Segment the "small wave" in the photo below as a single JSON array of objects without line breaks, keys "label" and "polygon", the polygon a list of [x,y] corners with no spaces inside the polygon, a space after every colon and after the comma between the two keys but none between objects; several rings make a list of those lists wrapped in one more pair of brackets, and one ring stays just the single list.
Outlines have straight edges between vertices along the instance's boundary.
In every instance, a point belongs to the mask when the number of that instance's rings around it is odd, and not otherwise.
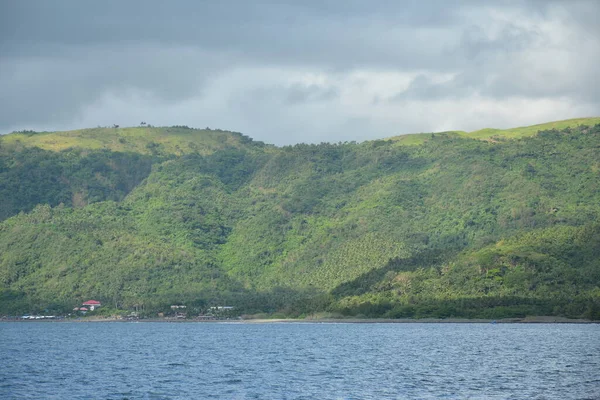
[{"label": "small wave", "polygon": [[243,383],[243,380],[241,379],[227,379],[229,380],[220,381],[216,383],[223,384],[238,384]]},{"label": "small wave", "polygon": [[185,363],[168,363],[167,366],[172,367],[189,367],[189,364]]}]

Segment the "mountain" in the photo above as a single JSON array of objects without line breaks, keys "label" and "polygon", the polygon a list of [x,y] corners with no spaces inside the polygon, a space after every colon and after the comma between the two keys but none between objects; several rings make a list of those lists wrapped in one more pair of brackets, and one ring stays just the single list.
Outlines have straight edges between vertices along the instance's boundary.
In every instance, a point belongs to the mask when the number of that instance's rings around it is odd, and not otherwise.
[{"label": "mountain", "polygon": [[104,128],[54,133],[20,132],[0,138],[0,251],[0,314],[42,310],[68,310],[84,299],[95,298],[115,309],[142,308],[149,314],[168,309],[170,304],[185,303],[191,314],[214,305],[232,305],[243,313],[277,312],[287,316],[300,316],[321,311],[373,317],[477,317],[496,318],[543,314],[600,319],[600,118],[589,118],[507,130],[434,133],[366,142],[274,147],[231,132],[173,127]]}]

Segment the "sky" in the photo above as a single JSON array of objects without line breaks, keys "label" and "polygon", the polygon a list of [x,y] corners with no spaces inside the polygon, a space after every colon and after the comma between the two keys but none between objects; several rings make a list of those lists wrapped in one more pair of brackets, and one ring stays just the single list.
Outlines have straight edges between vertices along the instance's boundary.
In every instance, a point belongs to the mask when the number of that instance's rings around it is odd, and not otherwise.
[{"label": "sky", "polygon": [[258,140],[279,145],[378,139],[408,133],[514,127],[577,117],[600,116],[600,23],[600,1],[451,1],[447,0],[413,1],[312,0],[294,1],[204,1],[200,0],[158,1],[4,0],[0,2],[0,133],[22,130],[53,131],[112,125],[135,126],[143,121],[156,126],[184,125],[238,131]]}]

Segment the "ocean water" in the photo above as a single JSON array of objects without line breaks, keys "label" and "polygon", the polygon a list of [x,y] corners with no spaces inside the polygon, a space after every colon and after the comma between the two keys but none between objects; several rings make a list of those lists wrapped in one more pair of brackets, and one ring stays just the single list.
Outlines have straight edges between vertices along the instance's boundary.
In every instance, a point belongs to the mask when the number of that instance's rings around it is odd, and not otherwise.
[{"label": "ocean water", "polygon": [[378,399],[600,399],[600,325],[518,324],[407,324],[283,323],[263,324],[217,323],[0,323],[0,399]]}]

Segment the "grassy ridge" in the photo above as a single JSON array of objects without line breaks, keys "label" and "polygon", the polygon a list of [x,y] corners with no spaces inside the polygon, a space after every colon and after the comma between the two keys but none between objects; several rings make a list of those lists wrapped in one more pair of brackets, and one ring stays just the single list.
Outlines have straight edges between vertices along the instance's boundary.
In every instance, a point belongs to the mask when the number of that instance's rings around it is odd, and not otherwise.
[{"label": "grassy ridge", "polygon": [[590,118],[580,118],[557,121],[529,126],[506,129],[500,129],[486,128],[471,132],[459,131],[453,131],[430,133],[423,133],[395,136],[388,139],[403,145],[418,145],[423,143],[427,140],[436,135],[445,135],[451,137],[459,136],[483,140],[503,138],[508,139],[513,139],[534,136],[540,131],[556,129],[559,130],[581,126],[593,126],[600,123],[600,117],[594,117]]},{"label": "grassy ridge", "polygon": [[109,150],[115,152],[133,152],[141,154],[150,154],[159,153],[179,155],[192,153],[209,154],[220,149],[232,147],[240,148],[252,142],[250,139],[240,134],[226,131],[205,129],[194,129],[186,127],[176,126],[174,127],[149,127],[97,128],[58,132],[17,132],[2,137],[2,143],[9,144],[19,144],[30,147],[36,147],[47,150],[58,151],[74,148],[78,148],[94,150]]},{"label": "grassy ridge", "polygon": [[[118,128],[102,127],[69,131],[45,132],[23,131],[0,136],[0,143],[9,144],[19,144],[30,147],[36,147],[47,150],[58,151],[74,148],[97,150],[103,149],[118,152],[134,152],[142,154],[151,154],[160,151],[166,154],[180,155],[193,153],[208,154],[229,147],[241,148],[253,141],[240,133],[218,130],[190,128],[186,126],[158,127],[143,126]],[[458,136],[480,139],[503,138],[518,138],[532,136],[543,130],[574,128],[578,126],[592,126],[600,123],[600,117],[562,120],[529,126],[506,129],[486,128],[471,132],[457,131],[435,132],[433,135]],[[433,133],[414,133],[386,138],[402,145],[418,145],[431,138]],[[257,145],[264,146],[261,142],[253,142]]]},{"label": "grassy ridge", "polygon": [[600,123],[600,118],[577,118],[575,119],[571,119],[551,122],[529,126],[513,128],[501,130],[488,128],[463,134],[463,136],[480,139],[486,139],[495,137],[510,138],[519,138],[532,136],[536,135],[539,131],[550,130],[563,130],[567,128],[572,128],[580,126],[593,126]]}]

